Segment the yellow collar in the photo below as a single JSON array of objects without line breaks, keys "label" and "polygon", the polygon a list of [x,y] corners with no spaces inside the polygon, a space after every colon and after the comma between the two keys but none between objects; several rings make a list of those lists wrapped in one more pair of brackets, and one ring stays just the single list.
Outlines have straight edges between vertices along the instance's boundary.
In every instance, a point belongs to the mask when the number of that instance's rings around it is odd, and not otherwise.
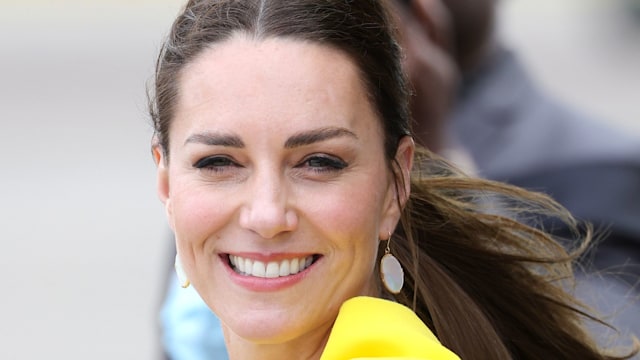
[{"label": "yellow collar", "polygon": [[358,297],[347,300],[342,306],[320,360],[362,360],[366,359],[429,360],[460,360],[455,354],[440,344],[438,340],[426,325],[418,318],[412,310],[400,304],[386,300],[368,297]]}]

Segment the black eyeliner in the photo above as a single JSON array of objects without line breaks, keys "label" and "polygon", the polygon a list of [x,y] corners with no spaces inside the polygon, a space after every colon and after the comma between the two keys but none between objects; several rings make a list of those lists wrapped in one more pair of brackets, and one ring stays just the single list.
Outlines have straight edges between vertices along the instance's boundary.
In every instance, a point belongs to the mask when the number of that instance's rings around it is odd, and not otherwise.
[{"label": "black eyeliner", "polygon": [[346,168],[348,165],[347,163],[341,160],[332,157],[326,156],[314,156],[306,160],[306,162],[310,164],[311,160],[319,161],[323,163],[324,163],[323,167],[330,167],[339,170]]},{"label": "black eyeliner", "polygon": [[222,156],[210,156],[201,159],[194,163],[192,167],[200,169],[212,166],[223,166],[230,165],[234,164],[232,160],[226,157]]}]

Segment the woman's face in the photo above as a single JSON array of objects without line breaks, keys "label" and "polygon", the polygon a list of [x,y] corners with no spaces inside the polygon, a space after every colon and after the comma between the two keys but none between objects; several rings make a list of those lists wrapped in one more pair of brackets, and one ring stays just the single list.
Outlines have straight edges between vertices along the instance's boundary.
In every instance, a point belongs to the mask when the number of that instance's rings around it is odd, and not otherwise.
[{"label": "woman's face", "polygon": [[[355,64],[342,52],[320,45],[284,39],[251,40],[240,35],[205,51],[185,68],[179,80],[179,96],[170,133],[169,161],[165,162],[160,151],[154,150],[160,168],[158,186],[186,273],[205,301],[223,321],[227,337],[239,336],[255,342],[275,343],[293,340],[304,334],[327,334],[342,302],[357,295],[376,295],[378,291],[374,268],[379,239],[386,239],[395,227],[399,218],[395,187],[383,151],[383,138],[380,122],[369,100]],[[410,165],[413,148],[410,139],[401,141],[399,157],[406,172]]]}]

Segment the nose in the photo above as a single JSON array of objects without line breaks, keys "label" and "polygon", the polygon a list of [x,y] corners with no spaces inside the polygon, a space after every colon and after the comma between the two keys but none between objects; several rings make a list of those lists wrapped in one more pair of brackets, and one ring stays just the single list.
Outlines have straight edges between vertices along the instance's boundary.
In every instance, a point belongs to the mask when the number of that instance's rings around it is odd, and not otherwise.
[{"label": "nose", "polygon": [[245,195],[246,199],[245,203],[241,210],[239,223],[242,227],[250,230],[258,234],[265,239],[271,239],[282,233],[291,231],[296,228],[298,221],[296,212],[288,206],[288,198],[289,190],[284,181],[275,176],[262,176],[264,177],[254,179]]}]

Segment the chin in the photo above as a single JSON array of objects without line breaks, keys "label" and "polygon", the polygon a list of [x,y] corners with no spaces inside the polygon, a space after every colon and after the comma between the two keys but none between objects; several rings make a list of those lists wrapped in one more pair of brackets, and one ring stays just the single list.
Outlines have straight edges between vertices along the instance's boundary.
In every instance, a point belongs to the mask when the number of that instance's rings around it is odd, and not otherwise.
[{"label": "chin", "polygon": [[[220,314],[220,317],[225,324],[226,330],[234,335],[251,342],[258,344],[278,344],[288,342],[308,333],[313,332],[322,331],[324,321],[320,319],[314,319],[303,316],[309,312],[305,312],[302,308],[302,313],[298,312],[290,308],[253,310],[239,310],[234,314],[228,314],[230,321],[225,321],[225,314]],[[326,321],[327,332],[332,325],[332,321]]]}]

